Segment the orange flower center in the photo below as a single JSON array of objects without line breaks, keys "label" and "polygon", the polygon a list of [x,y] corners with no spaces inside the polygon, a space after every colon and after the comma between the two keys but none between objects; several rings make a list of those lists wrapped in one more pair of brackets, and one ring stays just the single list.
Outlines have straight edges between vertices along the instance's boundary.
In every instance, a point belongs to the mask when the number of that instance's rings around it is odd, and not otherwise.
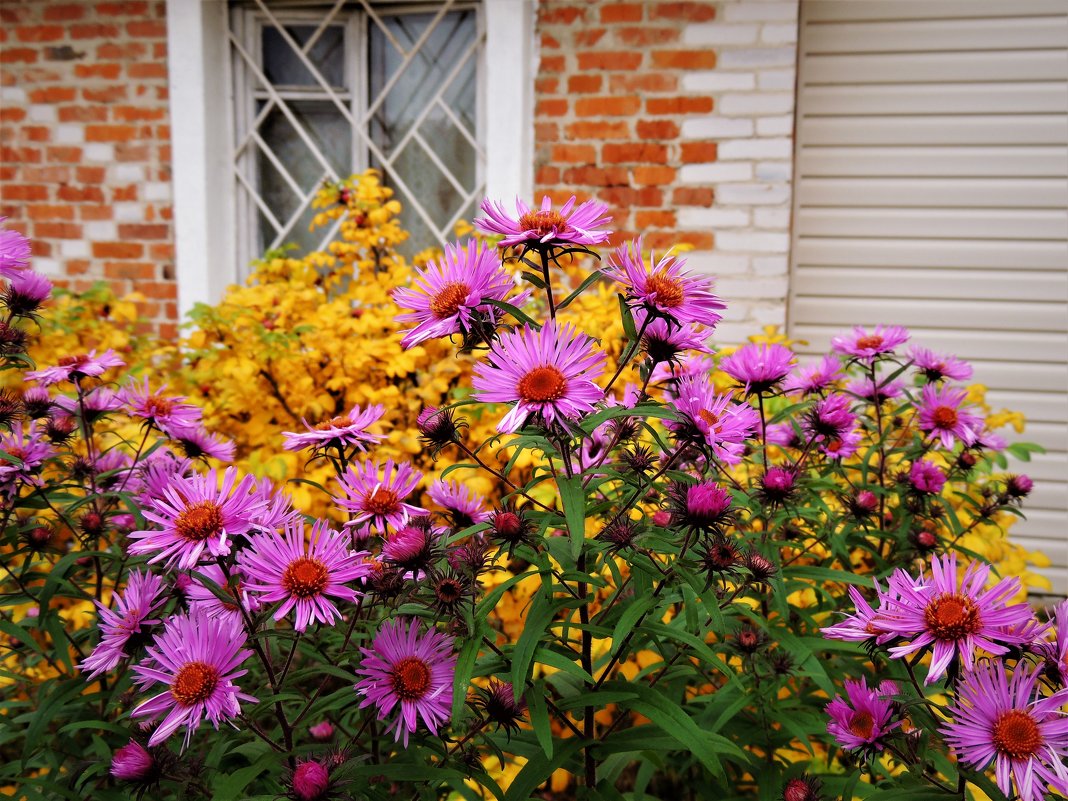
[{"label": "orange flower center", "polygon": [[10,446],[5,448],[7,454],[19,460],[24,462],[27,454],[26,449],[18,446]]},{"label": "orange flower center", "polygon": [[343,416],[339,416],[331,419],[320,422],[314,428],[318,431],[325,431],[334,428],[338,428],[346,426],[350,424],[349,418]]},{"label": "orange flower center", "polygon": [[453,282],[445,285],[434,297],[430,303],[430,308],[436,317],[445,318],[456,314],[471,291],[466,284],[461,282]]},{"label": "orange flower center", "polygon": [[662,271],[649,276],[646,282],[646,292],[655,293],[658,305],[669,308],[674,308],[680,306],[684,299],[684,291],[681,282],[671,278]]},{"label": "orange flower center", "polygon": [[223,526],[221,506],[212,501],[203,501],[187,507],[179,515],[175,524],[178,535],[187,541],[198,542],[205,540],[219,533]]},{"label": "orange flower center", "polygon": [[715,426],[720,420],[719,416],[707,410],[702,409],[697,416],[711,428]]},{"label": "orange flower center", "polygon": [[306,557],[302,557],[290,562],[283,574],[281,581],[284,588],[292,595],[300,599],[306,599],[321,594],[328,584],[329,574],[325,565],[319,560]]},{"label": "orange flower center", "polygon": [[980,632],[982,625],[977,605],[969,598],[956,594],[943,594],[930,602],[925,609],[925,622],[928,629],[936,639],[948,641],[961,639],[967,635]]},{"label": "orange flower center", "polygon": [[995,746],[1000,752],[1014,759],[1025,759],[1035,754],[1043,744],[1044,740],[1037,723],[1029,713],[1023,710],[1013,709],[999,715],[992,729],[992,739]]},{"label": "orange flower center", "polygon": [[187,663],[179,670],[171,687],[171,693],[176,702],[182,706],[191,706],[196,703],[203,702],[209,698],[217,686],[220,677],[217,669],[213,666],[203,662],[196,661]]},{"label": "orange flower center", "polygon": [[61,357],[58,361],[58,365],[66,367],[67,366],[77,365],[87,359],[87,354],[81,354],[81,355]]},{"label": "orange flower center", "polygon": [[397,508],[399,502],[399,498],[397,494],[391,490],[384,487],[380,487],[371,495],[366,500],[364,505],[366,510],[374,514],[380,515],[389,513],[393,511]]},{"label": "orange flower center", "polygon": [[873,716],[868,711],[858,711],[853,713],[849,720],[848,729],[856,736],[863,739],[871,739],[875,726]]},{"label": "orange flower center", "polygon": [[157,396],[149,396],[145,402],[145,410],[151,417],[161,417],[170,414],[175,404],[168,399]]},{"label": "orange flower center", "polygon": [[884,337],[877,335],[867,335],[869,336],[860,337],[855,344],[858,349],[877,349],[881,347],[884,341]]},{"label": "orange flower center", "polygon": [[540,238],[553,233],[562,234],[568,230],[568,226],[565,220],[558,212],[552,210],[546,211],[539,210],[528,212],[520,217],[518,222],[520,230],[536,232]]},{"label": "orange flower center", "polygon": [[948,429],[952,428],[958,423],[958,417],[957,413],[953,408],[946,406],[938,406],[933,413],[933,419],[935,423],[939,428]]},{"label": "orange flower center", "polygon": [[423,697],[430,685],[431,673],[428,665],[422,660],[413,656],[409,656],[402,659],[394,664],[390,678],[391,686],[395,694],[403,700],[417,700]]},{"label": "orange flower center", "polygon": [[526,401],[542,402],[558,400],[565,394],[567,387],[567,379],[558,369],[552,366],[544,366],[534,368],[521,378],[517,388],[520,398]]}]

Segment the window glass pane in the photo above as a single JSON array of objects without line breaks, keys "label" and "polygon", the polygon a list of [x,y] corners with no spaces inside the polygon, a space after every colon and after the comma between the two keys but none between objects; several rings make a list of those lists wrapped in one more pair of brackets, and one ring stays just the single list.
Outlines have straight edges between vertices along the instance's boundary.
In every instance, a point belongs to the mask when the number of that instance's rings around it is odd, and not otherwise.
[{"label": "window glass pane", "polygon": [[[320,86],[293,48],[286,41],[279,30],[272,25],[263,25],[262,37],[263,70],[271,84],[277,86]],[[330,25],[322,32],[307,54],[307,58],[317,69],[330,86],[338,88],[346,87],[345,75],[344,28],[338,25]],[[318,29],[317,25],[287,25],[284,29],[302,49]]]}]

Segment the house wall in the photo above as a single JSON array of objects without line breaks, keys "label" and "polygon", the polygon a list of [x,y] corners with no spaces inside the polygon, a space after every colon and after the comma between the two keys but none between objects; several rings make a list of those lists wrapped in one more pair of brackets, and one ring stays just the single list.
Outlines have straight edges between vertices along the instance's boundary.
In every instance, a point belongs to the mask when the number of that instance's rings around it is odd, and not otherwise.
[{"label": "house wall", "polygon": [[535,132],[535,195],[545,193],[561,201],[573,194],[601,199],[612,208],[617,241],[639,234],[657,251],[683,241],[694,246],[688,264],[718,277],[718,291],[730,304],[717,335],[721,342],[739,342],[765,324],[785,325],[791,200],[792,140],[798,3],[737,0],[730,2],[586,2],[541,0],[538,21],[541,56],[536,85]]},{"label": "house wall", "polygon": [[176,335],[177,287],[174,277],[171,215],[170,144],[166,53],[165,2],[121,2],[6,0],[0,6],[0,214],[32,240],[35,268],[77,290],[104,279],[121,294],[136,290],[145,298],[139,305],[141,314],[164,336]]}]

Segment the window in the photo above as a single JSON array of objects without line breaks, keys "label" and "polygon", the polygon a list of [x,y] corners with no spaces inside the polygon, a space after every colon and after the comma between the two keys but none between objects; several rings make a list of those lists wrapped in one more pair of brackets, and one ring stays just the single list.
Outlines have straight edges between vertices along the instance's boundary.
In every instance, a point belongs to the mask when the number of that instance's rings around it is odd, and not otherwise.
[{"label": "window", "polygon": [[469,216],[482,195],[505,199],[530,196],[533,185],[533,85],[535,72],[534,0],[438,0],[422,3],[373,0],[242,0],[241,4],[207,0],[166,0],[176,263],[180,312],[187,313],[198,302],[217,302],[229,284],[240,281],[248,261],[276,240],[318,244],[306,238],[306,197],[322,176],[343,176],[368,166],[380,167],[406,206],[405,222],[416,231],[412,244],[421,247],[450,237],[452,216]]},{"label": "window", "polygon": [[456,221],[472,215],[484,191],[485,155],[479,123],[479,72],[485,36],[478,3],[453,0],[437,3],[336,2],[332,5],[295,5],[255,1],[231,5],[229,38],[231,49],[235,135],[233,155],[239,261],[243,264],[268,249],[293,241],[303,251],[321,246],[331,231],[308,232],[313,197],[322,183],[371,166],[379,169],[405,206],[405,224],[412,232],[413,249],[446,242]]}]

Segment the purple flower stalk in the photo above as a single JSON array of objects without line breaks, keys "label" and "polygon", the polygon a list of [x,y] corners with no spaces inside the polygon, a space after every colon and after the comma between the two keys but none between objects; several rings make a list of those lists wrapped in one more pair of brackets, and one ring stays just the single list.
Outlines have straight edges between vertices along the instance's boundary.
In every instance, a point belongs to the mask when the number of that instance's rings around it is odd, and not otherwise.
[{"label": "purple flower stalk", "polygon": [[453,640],[434,629],[420,635],[418,620],[395,619],[382,625],[370,648],[360,648],[364,658],[356,673],[362,676],[355,686],[356,691],[362,698],[360,708],[375,706],[380,720],[386,720],[397,708],[397,716],[388,728],[407,749],[410,734],[416,731],[421,720],[434,735],[451,716],[452,690],[456,658],[453,652]]},{"label": "purple flower stalk", "polygon": [[478,229],[487,233],[503,235],[500,245],[505,246],[535,244],[553,244],[587,246],[602,243],[608,239],[610,232],[600,229],[611,222],[611,217],[605,215],[608,209],[606,204],[592,199],[576,205],[576,199],[573,195],[558,211],[553,210],[551,198],[544,196],[539,209],[532,209],[517,197],[515,202],[516,214],[511,216],[504,210],[502,205],[487,198],[480,206],[486,217],[474,219],[474,224]]}]

